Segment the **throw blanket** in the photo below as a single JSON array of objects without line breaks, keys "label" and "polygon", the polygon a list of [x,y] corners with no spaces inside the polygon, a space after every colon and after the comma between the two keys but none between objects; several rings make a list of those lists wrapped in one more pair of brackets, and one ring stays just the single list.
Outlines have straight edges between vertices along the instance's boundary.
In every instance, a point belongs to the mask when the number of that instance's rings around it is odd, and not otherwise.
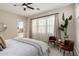
[{"label": "throw blanket", "polygon": [[24,43],[29,44],[35,47],[36,48],[37,48],[39,56],[43,56],[46,55],[44,56],[48,55],[48,45],[45,43],[44,42],[33,39],[25,38],[13,38],[16,40]]}]

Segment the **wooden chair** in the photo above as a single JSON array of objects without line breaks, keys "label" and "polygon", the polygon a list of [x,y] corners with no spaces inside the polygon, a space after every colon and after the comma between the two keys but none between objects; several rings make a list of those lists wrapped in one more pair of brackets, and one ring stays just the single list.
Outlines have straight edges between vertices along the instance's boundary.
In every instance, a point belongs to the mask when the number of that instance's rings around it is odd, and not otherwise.
[{"label": "wooden chair", "polygon": [[64,50],[63,55],[65,55],[65,51],[69,51],[69,54],[71,50],[72,51],[74,56],[74,42],[70,40],[65,40],[64,43],[60,44],[60,49],[63,49]]},{"label": "wooden chair", "polygon": [[50,36],[49,39],[48,44],[50,44],[54,43],[54,48],[56,44],[56,40],[57,40],[55,36]]}]

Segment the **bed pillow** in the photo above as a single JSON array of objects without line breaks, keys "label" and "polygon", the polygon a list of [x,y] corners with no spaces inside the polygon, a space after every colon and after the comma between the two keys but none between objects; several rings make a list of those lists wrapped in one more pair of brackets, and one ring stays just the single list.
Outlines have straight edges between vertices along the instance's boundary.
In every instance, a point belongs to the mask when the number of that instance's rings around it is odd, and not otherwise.
[{"label": "bed pillow", "polygon": [[4,50],[3,49],[1,45],[0,46],[0,51]]},{"label": "bed pillow", "polygon": [[0,44],[4,50],[6,47],[6,46],[5,42],[1,36],[0,37]]}]

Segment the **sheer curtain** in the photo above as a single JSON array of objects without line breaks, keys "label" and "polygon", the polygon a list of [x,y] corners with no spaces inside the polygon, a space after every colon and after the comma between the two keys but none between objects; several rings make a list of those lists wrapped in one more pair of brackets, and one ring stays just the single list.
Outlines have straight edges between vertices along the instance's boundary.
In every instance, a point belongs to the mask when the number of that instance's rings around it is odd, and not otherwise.
[{"label": "sheer curtain", "polygon": [[56,14],[55,17],[54,29],[54,35],[57,39],[61,39],[61,33],[59,29],[59,21],[58,14]]},{"label": "sheer curtain", "polygon": [[[35,19],[32,20],[32,38],[39,40],[41,40],[47,42],[48,42],[49,35],[50,36],[55,36],[56,32],[54,31],[56,30],[55,26],[57,24],[56,21],[55,22],[56,18],[56,15],[51,15],[53,16],[49,16]],[[55,24],[55,23],[56,23],[56,24]]]}]

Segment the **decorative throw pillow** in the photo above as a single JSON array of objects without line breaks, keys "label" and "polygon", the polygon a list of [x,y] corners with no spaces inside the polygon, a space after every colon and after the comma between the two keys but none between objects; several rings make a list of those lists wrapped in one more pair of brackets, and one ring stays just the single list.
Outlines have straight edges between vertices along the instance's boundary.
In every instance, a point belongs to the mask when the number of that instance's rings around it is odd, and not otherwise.
[{"label": "decorative throw pillow", "polygon": [[6,47],[6,46],[5,42],[1,36],[0,37],[0,44],[4,50]]},{"label": "decorative throw pillow", "polygon": [[1,45],[0,46],[0,51],[4,50],[3,49]]}]

